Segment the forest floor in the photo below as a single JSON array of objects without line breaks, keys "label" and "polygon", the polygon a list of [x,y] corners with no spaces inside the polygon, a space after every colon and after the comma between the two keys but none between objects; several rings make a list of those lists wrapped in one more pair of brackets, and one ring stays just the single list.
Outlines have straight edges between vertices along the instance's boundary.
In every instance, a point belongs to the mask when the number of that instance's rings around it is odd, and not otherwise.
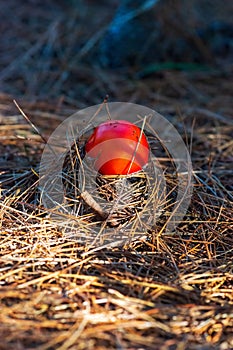
[{"label": "forest floor", "polygon": [[[75,53],[74,44],[70,37],[69,48],[61,53],[64,40],[68,40],[66,18],[59,5],[40,7],[37,2],[29,1],[19,10],[18,17],[9,18],[1,23],[5,31],[1,46],[5,49],[0,58],[1,71],[0,118],[0,285],[0,349],[16,350],[35,349],[41,350],[112,349],[180,349],[218,349],[222,350],[233,349],[233,232],[232,227],[233,205],[232,170],[233,156],[233,84],[233,66],[229,62],[206,69],[191,69],[186,66],[182,69],[154,68],[143,77],[133,71],[104,69],[80,60],[88,51],[88,44],[81,53]],[[82,244],[60,227],[39,202],[38,195],[38,167],[46,141],[51,133],[68,117],[79,110],[102,102],[108,93],[110,102],[115,101],[137,103],[154,109],[170,121],[178,131],[190,152],[193,170],[194,186],[190,206],[182,222],[172,234],[164,234],[161,226],[151,228],[147,235],[127,245],[94,249],[89,244]],[[28,7],[36,6],[38,21],[27,18]],[[15,1],[11,0],[0,9],[14,11]],[[74,13],[70,25],[71,31],[77,19],[84,20],[79,13]],[[50,59],[50,47],[56,47],[57,56]],[[15,100],[29,119],[24,117],[12,100]],[[69,60],[70,56],[76,54],[77,65]],[[98,27],[100,20],[97,15],[92,28]],[[34,32],[38,34],[38,40],[32,45]],[[55,10],[57,14],[56,20],[50,20]],[[81,29],[76,27],[77,37]],[[108,14],[102,16],[107,22]],[[60,63],[69,62],[61,68]],[[96,6],[90,0],[90,6]],[[55,60],[60,69],[54,65]],[[46,25],[48,30],[43,32]]]}]

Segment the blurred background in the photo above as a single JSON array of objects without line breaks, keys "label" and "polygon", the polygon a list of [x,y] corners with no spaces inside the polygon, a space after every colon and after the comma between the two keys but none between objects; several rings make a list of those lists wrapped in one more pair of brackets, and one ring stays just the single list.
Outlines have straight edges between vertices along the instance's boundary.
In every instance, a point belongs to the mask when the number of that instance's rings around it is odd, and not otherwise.
[{"label": "blurred background", "polygon": [[[232,77],[233,47],[233,1],[211,0],[114,0],[110,1],[78,0],[49,0],[45,1],[35,0],[9,0],[0,2],[1,30],[0,53],[0,93],[9,94],[15,98],[20,97],[30,101],[47,100],[54,101],[58,99],[64,104],[68,104],[78,108],[101,102],[107,93],[112,101],[128,101],[155,105],[165,96],[172,99],[187,99],[198,98],[199,106],[203,103],[210,89],[219,88],[219,80],[223,77],[227,80]],[[223,89],[221,94],[230,98],[230,82]],[[202,85],[204,80],[207,85]]]}]

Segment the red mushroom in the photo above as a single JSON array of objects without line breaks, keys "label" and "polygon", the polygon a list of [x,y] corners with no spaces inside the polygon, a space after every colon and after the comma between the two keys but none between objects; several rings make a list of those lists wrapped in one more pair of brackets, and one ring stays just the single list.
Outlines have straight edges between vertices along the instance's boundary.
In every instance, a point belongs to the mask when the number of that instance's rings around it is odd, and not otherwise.
[{"label": "red mushroom", "polygon": [[124,120],[111,120],[103,123],[96,127],[85,145],[85,150],[88,156],[95,159],[93,168],[103,175],[125,175],[134,173],[140,171],[148,163],[149,155],[149,146],[145,135],[138,126]]}]

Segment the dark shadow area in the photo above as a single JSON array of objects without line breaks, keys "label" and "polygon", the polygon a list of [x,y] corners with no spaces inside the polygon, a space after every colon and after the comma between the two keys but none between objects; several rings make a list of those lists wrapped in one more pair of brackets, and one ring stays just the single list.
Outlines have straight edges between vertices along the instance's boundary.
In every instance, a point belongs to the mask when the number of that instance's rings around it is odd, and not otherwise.
[{"label": "dark shadow area", "polygon": [[[22,3],[16,0],[1,2],[0,9],[1,18],[0,71],[1,91],[17,96],[26,96],[31,99],[49,99],[64,96],[67,102],[75,104],[79,102],[83,105],[99,102],[108,92],[113,99],[124,100],[132,97],[142,80],[150,77],[159,82],[167,71],[180,71],[193,74],[202,72],[207,74],[213,71],[224,71],[227,75],[232,68],[233,48],[233,25],[232,18],[233,6],[231,1],[223,3],[219,0],[210,1],[160,0],[134,1],[130,0],[114,1],[47,1],[27,0]],[[121,84],[127,84],[131,92],[124,95]]]}]

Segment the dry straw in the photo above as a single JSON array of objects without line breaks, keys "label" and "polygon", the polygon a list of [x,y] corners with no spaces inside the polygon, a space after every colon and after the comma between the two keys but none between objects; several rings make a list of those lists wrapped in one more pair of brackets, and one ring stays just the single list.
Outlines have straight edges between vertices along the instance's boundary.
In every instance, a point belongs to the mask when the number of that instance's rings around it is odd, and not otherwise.
[{"label": "dry straw", "polygon": [[[0,294],[1,298],[0,333],[8,349],[14,349],[16,342],[21,348],[56,349],[74,349],[113,348],[119,343],[121,347],[170,349],[178,344],[183,349],[211,348],[214,343],[221,349],[231,348],[233,327],[232,298],[232,197],[230,181],[230,165],[228,161],[232,155],[231,127],[212,119],[208,121],[208,131],[198,119],[192,141],[192,153],[194,165],[195,187],[190,210],[174,236],[162,236],[160,231],[169,213],[169,203],[167,198],[167,208],[160,222],[148,230],[148,234],[124,247],[109,248],[102,246],[97,248],[74,239],[75,227],[58,227],[38,202],[36,165],[39,161],[42,147],[41,137],[33,132],[13,108],[7,96],[1,96],[2,111],[1,142],[1,260]],[[80,233],[84,235],[92,230],[94,213],[85,212],[79,218]],[[114,196],[113,185],[117,179],[101,178],[103,195]],[[38,108],[24,103],[25,111],[35,122]],[[206,158],[207,145],[212,150],[210,158]],[[175,184],[173,178],[169,178],[171,190]],[[68,222],[69,216],[64,215],[64,222]],[[8,159],[4,158],[7,152]]]}]

